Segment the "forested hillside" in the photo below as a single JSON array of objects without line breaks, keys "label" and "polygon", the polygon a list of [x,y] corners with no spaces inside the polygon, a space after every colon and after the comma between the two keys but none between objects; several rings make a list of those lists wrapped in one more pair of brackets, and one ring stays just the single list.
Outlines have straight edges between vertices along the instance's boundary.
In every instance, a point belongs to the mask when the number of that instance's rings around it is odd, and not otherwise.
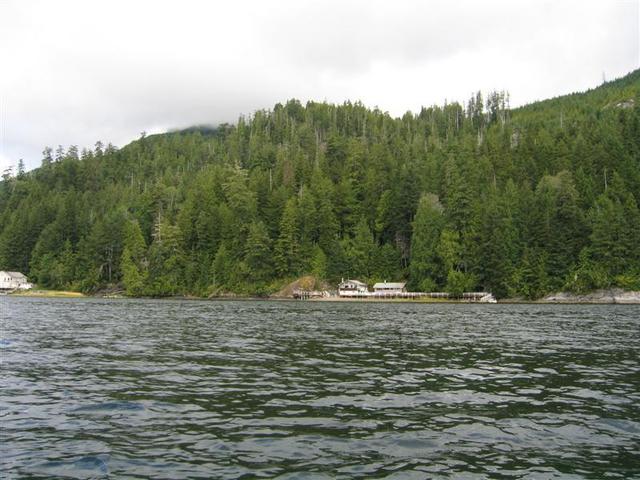
[{"label": "forested hillside", "polygon": [[73,147],[44,150],[41,167],[31,172],[6,172],[0,186],[0,269],[22,271],[41,286],[88,291],[121,284],[129,295],[215,294],[225,292],[264,294],[305,273],[334,282],[344,276],[369,281],[407,279],[412,290],[491,291],[498,297],[517,296],[532,298],[561,289],[580,291],[613,286],[640,290],[640,70],[626,76],[585,93],[565,96],[511,110],[505,93],[476,94],[466,102],[431,107],[396,118],[358,103],[337,105],[291,101],[213,129],[198,128],[141,138],[120,149],[98,143],[92,151]]}]

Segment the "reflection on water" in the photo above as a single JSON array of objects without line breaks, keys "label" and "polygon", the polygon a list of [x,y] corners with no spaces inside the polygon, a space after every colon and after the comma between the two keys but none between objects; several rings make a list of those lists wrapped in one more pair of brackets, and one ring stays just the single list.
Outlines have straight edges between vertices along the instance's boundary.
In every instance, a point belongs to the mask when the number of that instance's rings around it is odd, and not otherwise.
[{"label": "reflection on water", "polygon": [[457,305],[228,301],[219,302],[73,299],[37,299],[4,297],[0,299],[1,419],[0,468],[3,478],[273,478],[632,478],[640,478],[640,307],[628,306]]}]

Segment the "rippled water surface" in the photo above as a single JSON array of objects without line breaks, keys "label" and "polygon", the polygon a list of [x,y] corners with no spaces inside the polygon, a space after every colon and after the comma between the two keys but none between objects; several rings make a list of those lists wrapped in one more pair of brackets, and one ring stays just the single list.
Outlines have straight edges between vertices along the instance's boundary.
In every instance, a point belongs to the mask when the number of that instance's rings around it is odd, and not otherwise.
[{"label": "rippled water surface", "polygon": [[0,297],[0,349],[1,367],[0,414],[0,470],[2,478],[252,478],[640,478],[640,308],[636,306],[451,305],[308,302],[100,300],[94,299],[37,299]]}]

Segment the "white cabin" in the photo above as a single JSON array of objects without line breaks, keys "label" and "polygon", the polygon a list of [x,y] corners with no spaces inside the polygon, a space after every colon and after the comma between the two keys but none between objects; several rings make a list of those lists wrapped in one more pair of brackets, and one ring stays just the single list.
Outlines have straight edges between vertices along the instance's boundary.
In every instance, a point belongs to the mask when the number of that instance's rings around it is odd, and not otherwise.
[{"label": "white cabin", "polygon": [[362,296],[368,294],[368,289],[367,284],[357,280],[343,280],[339,285],[338,289],[338,293],[340,297],[358,296]]},{"label": "white cabin", "polygon": [[32,284],[28,282],[27,277],[23,274],[19,272],[0,271],[0,290],[17,290],[15,289],[27,290],[33,288]]},{"label": "white cabin", "polygon": [[406,292],[406,283],[398,282],[388,282],[384,281],[386,282],[381,282],[374,284],[374,292],[379,293],[399,293]]}]

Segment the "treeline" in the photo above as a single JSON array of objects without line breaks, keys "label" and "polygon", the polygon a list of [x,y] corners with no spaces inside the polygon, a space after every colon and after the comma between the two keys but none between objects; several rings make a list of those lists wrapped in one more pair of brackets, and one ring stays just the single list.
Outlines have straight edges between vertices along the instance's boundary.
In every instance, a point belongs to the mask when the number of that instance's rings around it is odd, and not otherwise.
[{"label": "treeline", "polygon": [[640,290],[640,71],[634,73],[585,93],[566,96],[511,110],[505,92],[473,95],[466,103],[430,107],[398,119],[356,103],[337,105],[292,100],[229,125],[143,137],[120,149],[98,143],[93,150],[62,149],[43,151],[42,167],[30,172],[6,172],[0,186],[0,268],[25,272],[42,287],[88,291],[123,285],[129,295],[215,294],[225,292],[264,294],[307,272],[332,282],[347,277],[370,281],[407,279],[412,290],[453,292],[489,290],[499,297],[512,296],[535,298],[559,289],[582,291],[613,286]]}]

